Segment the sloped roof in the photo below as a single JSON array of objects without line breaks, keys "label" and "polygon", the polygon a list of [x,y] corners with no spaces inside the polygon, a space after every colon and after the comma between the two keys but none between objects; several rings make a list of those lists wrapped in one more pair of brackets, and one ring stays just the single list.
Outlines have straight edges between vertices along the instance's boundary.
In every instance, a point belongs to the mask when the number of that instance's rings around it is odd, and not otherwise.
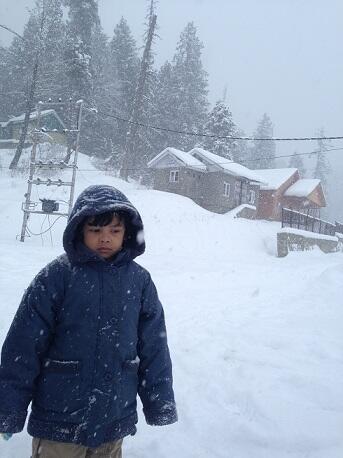
[{"label": "sloped roof", "polygon": [[188,153],[171,147],[167,147],[150,161],[149,160],[148,166],[153,168],[161,159],[169,155],[170,155],[177,159],[178,162],[180,162],[180,165],[185,166],[202,171],[206,171],[206,166],[200,161]]},{"label": "sloped roof", "polygon": [[310,195],[320,183],[320,179],[300,179],[288,188],[284,194],[285,196],[296,197],[306,197]]},{"label": "sloped roof", "polygon": [[267,183],[261,187],[262,190],[275,190],[279,188],[290,178],[296,173],[298,169],[294,168],[283,168],[279,169],[259,169],[255,170],[258,175],[262,177],[264,183]]},{"label": "sloped roof", "polygon": [[201,148],[194,148],[188,153],[191,155],[197,154],[199,156],[207,160],[211,163],[217,166],[224,172],[237,176],[246,178],[249,180],[261,183],[263,183],[266,181],[259,174],[254,171],[249,169],[246,167],[231,160],[215,154]]},{"label": "sloped roof", "polygon": [[[46,115],[52,114],[56,117],[63,127],[64,127],[64,123],[54,109],[49,109],[45,110],[41,110],[41,117],[48,116]],[[25,113],[18,116],[10,118],[3,127],[6,127],[8,124],[17,123],[23,122],[25,118]],[[35,120],[38,116],[38,111],[34,111],[30,113],[30,120]]]}]

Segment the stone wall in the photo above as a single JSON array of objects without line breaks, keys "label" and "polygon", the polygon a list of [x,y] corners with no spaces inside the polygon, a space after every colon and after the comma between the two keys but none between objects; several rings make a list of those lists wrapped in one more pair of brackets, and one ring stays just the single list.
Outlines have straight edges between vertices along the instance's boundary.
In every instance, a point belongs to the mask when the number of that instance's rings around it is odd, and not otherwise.
[{"label": "stone wall", "polygon": [[291,251],[305,251],[313,249],[314,247],[318,247],[325,253],[332,253],[338,251],[343,250],[343,236],[339,237],[328,236],[321,234],[316,234],[311,232],[307,232],[295,229],[284,228],[277,233],[277,249],[278,257],[284,257]]}]

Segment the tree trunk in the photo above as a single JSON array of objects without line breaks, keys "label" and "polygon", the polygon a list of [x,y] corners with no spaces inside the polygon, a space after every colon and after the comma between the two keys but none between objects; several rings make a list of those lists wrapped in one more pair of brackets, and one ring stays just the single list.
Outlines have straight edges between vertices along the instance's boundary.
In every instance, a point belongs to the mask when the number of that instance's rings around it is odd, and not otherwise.
[{"label": "tree trunk", "polygon": [[26,105],[26,109],[24,121],[24,124],[16,150],[15,154],[10,164],[9,169],[14,170],[17,166],[19,161],[24,147],[28,129],[30,117],[33,108],[35,92],[37,83],[39,62],[39,50],[37,52],[34,65],[32,75],[31,85],[29,91]]},{"label": "tree trunk", "polygon": [[144,94],[145,84],[149,68],[149,56],[156,26],[157,16],[153,15],[150,22],[148,34],[141,65],[140,73],[135,96],[132,112],[130,118],[130,122],[126,139],[125,148],[125,152],[120,173],[120,177],[128,182],[128,178],[135,165],[135,145],[137,133],[139,127],[138,125],[139,115],[141,111],[143,98]]}]

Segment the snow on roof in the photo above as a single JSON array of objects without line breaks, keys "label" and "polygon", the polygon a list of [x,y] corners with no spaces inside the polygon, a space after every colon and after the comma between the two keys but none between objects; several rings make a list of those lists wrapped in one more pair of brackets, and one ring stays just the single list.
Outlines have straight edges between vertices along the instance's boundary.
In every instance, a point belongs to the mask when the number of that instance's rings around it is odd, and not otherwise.
[{"label": "snow on roof", "polygon": [[284,195],[286,196],[297,197],[306,197],[311,194],[320,183],[320,179],[300,179],[287,189]]},{"label": "snow on roof", "polygon": [[180,161],[186,166],[200,170],[206,170],[206,166],[200,161],[188,153],[171,147],[168,147],[160,153],[148,163],[148,167],[153,167],[156,163],[158,161],[163,157],[169,154],[173,155],[175,157]]},{"label": "snow on roof", "polygon": [[194,148],[188,153],[192,155],[197,154],[202,157],[208,160],[214,164],[220,167],[223,171],[233,175],[243,177],[256,182],[264,183],[266,181],[254,171],[253,171],[245,167],[240,164],[236,163],[231,160],[215,154],[201,148]]},{"label": "snow on roof", "polygon": [[264,183],[268,184],[261,186],[261,190],[275,190],[281,187],[297,170],[296,168],[284,168],[280,169],[259,169],[255,170],[258,175],[262,177]]},{"label": "snow on roof", "polygon": [[[24,121],[25,117],[25,113],[16,117],[12,117],[7,123],[13,123],[20,122]],[[49,114],[52,113],[56,114],[55,110],[51,109],[47,109],[49,110],[42,110],[41,112],[41,116],[44,116]],[[30,119],[36,119],[38,115],[38,111],[34,111],[30,113]]]}]

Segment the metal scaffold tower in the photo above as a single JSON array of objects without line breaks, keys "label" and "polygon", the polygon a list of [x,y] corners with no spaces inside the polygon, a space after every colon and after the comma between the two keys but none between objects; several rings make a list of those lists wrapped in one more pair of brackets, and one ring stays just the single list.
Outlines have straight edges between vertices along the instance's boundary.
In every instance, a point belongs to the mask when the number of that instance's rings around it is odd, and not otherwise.
[{"label": "metal scaffold tower", "polygon": [[[37,107],[36,128],[31,132],[32,142],[32,148],[30,158],[28,184],[27,191],[24,196],[26,201],[22,203],[22,209],[24,213],[20,241],[24,242],[25,236],[29,234],[28,227],[28,221],[31,214],[62,216],[67,217],[71,214],[74,196],[77,166],[80,138],[80,132],[82,116],[82,108],[83,104],[82,100],[75,103],[71,102],[53,102],[49,100],[48,102],[39,102]],[[40,144],[53,141],[51,135],[57,134],[62,134],[66,140],[67,150],[64,160],[60,161],[51,160],[47,161],[37,160],[37,148]],[[70,187],[68,203],[68,212],[59,211],[59,203],[53,199],[40,199],[40,203],[32,199],[32,194],[33,186],[45,186]],[[70,129],[64,129],[60,133],[56,129],[48,130],[41,125],[42,112],[44,108],[58,108],[66,107],[69,112]],[[56,175],[67,169],[71,170],[71,179],[67,181],[57,177],[54,179],[49,178],[43,179],[38,176],[39,171],[47,170],[56,172]],[[73,127],[73,113],[74,111],[76,119]],[[41,209],[36,208],[41,204]]]}]

